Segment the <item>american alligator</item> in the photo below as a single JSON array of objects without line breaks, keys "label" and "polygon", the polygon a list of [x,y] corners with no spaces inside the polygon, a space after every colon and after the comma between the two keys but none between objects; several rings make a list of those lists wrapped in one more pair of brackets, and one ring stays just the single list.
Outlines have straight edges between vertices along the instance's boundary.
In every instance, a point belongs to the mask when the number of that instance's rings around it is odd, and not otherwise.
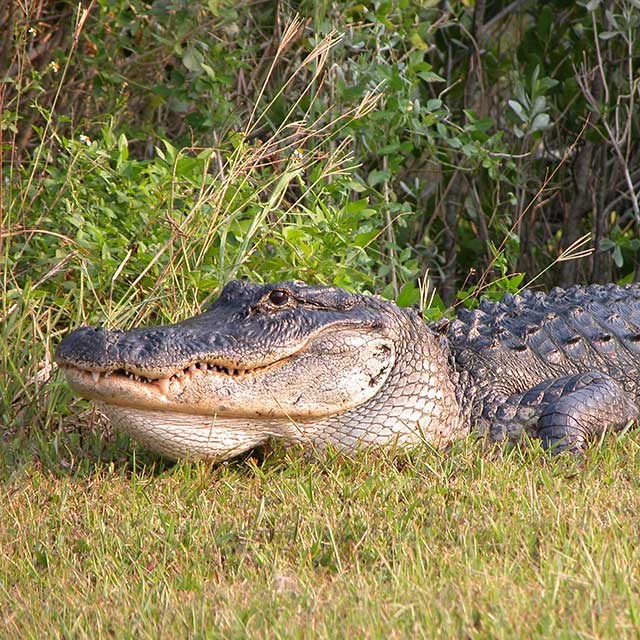
[{"label": "american alligator", "polygon": [[206,312],[175,324],[119,332],[84,326],[61,341],[55,357],[76,393],[95,401],[117,426],[167,457],[226,459],[260,445],[271,437],[294,443],[354,450],[361,447],[387,445],[399,447],[425,442],[440,448],[473,431],[496,441],[517,441],[524,433],[541,439],[544,448],[577,453],[606,430],[620,430],[640,417],[640,284],[592,286],[508,295],[499,303],[482,302],[477,310],[461,310],[455,320],[426,324],[417,310],[403,309],[378,297],[354,294],[335,287],[308,286],[296,280],[263,285],[233,280]]}]

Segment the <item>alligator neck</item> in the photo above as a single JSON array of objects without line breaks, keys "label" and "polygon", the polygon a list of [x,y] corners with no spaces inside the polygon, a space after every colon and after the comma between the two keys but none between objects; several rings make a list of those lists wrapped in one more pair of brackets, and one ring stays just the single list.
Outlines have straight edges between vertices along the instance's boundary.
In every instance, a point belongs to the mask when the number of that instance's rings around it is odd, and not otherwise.
[{"label": "alligator neck", "polygon": [[311,440],[322,447],[328,443],[340,449],[353,449],[375,445],[403,446],[426,443],[437,448],[442,448],[454,440],[467,434],[469,430],[457,391],[459,377],[452,365],[447,340],[433,332],[418,314],[414,314],[410,323],[398,336],[395,342],[397,358],[385,384],[376,395],[362,405],[313,424]]}]

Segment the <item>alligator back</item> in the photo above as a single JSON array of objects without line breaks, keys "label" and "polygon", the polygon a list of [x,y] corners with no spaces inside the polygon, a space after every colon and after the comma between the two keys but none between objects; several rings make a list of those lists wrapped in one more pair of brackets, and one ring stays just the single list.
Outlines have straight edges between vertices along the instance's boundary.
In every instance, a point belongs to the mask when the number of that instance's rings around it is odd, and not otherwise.
[{"label": "alligator back", "polygon": [[602,372],[614,379],[624,390],[636,398],[640,399],[640,283],[625,286],[607,285],[576,286],[566,289],[557,288],[546,294],[527,290],[518,296],[508,295],[499,303],[482,302],[476,311],[462,310],[456,319],[449,324],[447,334],[457,368],[469,374],[475,394],[505,397],[528,389],[546,380],[564,377],[583,372]]}]

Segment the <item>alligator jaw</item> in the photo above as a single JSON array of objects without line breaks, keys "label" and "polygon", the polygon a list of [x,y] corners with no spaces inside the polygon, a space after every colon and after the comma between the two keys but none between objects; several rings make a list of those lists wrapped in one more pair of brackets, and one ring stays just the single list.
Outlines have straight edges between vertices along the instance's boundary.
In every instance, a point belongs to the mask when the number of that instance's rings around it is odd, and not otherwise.
[{"label": "alligator jaw", "polygon": [[[306,347],[293,355],[252,370],[230,368],[212,363],[192,364],[168,378],[150,379],[122,369],[109,372],[92,371],[64,363],[59,363],[72,388],[80,395],[95,402],[114,425],[161,454],[171,458],[225,460],[264,443],[272,436],[288,444],[312,442],[322,421],[367,402],[385,385],[395,363],[395,348],[388,339],[362,330],[341,328],[339,340],[330,332],[318,331]],[[316,371],[314,376],[307,375],[310,370]]]},{"label": "alligator jaw", "polygon": [[[294,353],[250,370],[236,364],[235,368],[210,362],[192,363],[168,377],[152,378],[122,368],[104,371],[90,370],[63,360],[59,363],[72,388],[83,397],[111,405],[157,411],[161,410],[204,416],[299,419],[320,418],[346,411],[365,402],[376,394],[386,381],[395,361],[395,351],[390,339],[362,328],[340,327],[338,340],[333,330],[321,330],[314,333],[303,347]],[[311,377],[308,371],[318,371]]]},{"label": "alligator jaw", "polygon": [[[194,362],[167,377],[152,377],[124,369],[100,371],[88,369],[64,363],[60,366],[71,387],[85,398],[122,406],[160,408],[170,403],[168,396],[180,396],[185,386],[192,383],[195,378],[203,376],[217,376],[222,380],[229,378],[245,380],[250,376],[259,374],[284,364],[288,358],[259,367],[250,368],[235,368],[227,363],[223,364],[211,362]],[[224,406],[214,407],[204,415],[214,414],[226,410]],[[201,414],[187,405],[180,408],[183,413]]]}]

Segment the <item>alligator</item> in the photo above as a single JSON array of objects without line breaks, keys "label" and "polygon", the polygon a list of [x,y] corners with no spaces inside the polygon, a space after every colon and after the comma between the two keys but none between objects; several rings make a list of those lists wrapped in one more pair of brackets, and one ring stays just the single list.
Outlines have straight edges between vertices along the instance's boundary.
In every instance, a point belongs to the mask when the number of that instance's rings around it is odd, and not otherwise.
[{"label": "alligator", "polygon": [[310,286],[296,280],[264,285],[232,280],[206,312],[175,324],[122,331],[82,326],[65,337],[57,348],[56,359],[74,391],[95,402],[114,424],[145,445],[170,458],[223,460],[260,446],[273,438],[292,444],[352,451],[365,447],[429,445],[440,449],[471,432],[500,443],[538,437],[545,450],[578,454],[606,431],[620,431],[640,418],[640,284],[576,286],[544,293],[528,290],[495,302],[482,301],[475,310],[462,309],[455,318],[426,324],[418,311],[399,307],[379,297],[351,293],[336,287]]}]

